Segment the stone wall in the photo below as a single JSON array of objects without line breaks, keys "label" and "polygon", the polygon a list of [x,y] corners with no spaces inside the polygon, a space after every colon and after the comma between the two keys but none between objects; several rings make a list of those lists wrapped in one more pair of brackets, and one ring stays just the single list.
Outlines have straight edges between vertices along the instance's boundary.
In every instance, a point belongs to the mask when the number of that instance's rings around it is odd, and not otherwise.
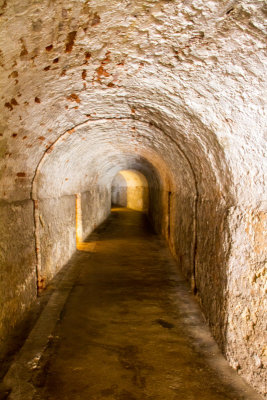
[{"label": "stone wall", "polygon": [[36,260],[34,230],[33,211],[33,203],[30,199],[12,202],[0,201],[0,305],[0,355],[5,352],[5,343],[10,333],[14,333],[14,328],[19,324],[29,307],[36,298],[37,292],[36,267]]},{"label": "stone wall", "polygon": [[83,239],[84,239],[99,225],[107,218],[110,212],[111,206],[111,196],[110,191],[107,187],[97,186],[99,187],[94,187],[89,191],[82,193],[81,197],[82,215]]},{"label": "stone wall", "polygon": [[127,207],[127,187],[112,186],[112,190],[111,194],[112,204],[115,206]]},{"label": "stone wall", "polygon": [[267,226],[266,214],[260,208],[252,209],[233,207],[229,210],[227,218],[231,236],[230,241],[231,245],[229,253],[229,258],[226,271],[227,277],[225,313],[225,353],[231,365],[259,390],[266,395],[266,364],[267,360],[266,345],[266,313],[267,305],[266,292],[267,288],[266,271],[266,252],[267,242],[265,233]]},{"label": "stone wall", "polygon": [[[57,198],[41,199],[38,201],[39,227],[38,231],[40,246],[40,262],[38,274],[39,276],[39,286],[42,290],[46,285],[68,261],[76,249],[76,194],[71,195],[67,195]],[[82,236],[83,240],[107,217],[110,212],[110,192],[106,187],[97,186],[88,191],[81,194]]]},{"label": "stone wall", "polygon": [[185,277],[192,282],[192,286],[194,287],[194,273],[195,231],[196,228],[195,223],[195,197],[193,192],[191,196],[187,197],[185,193],[179,192],[170,192],[165,195],[168,200],[168,205],[170,217],[168,219],[168,232],[167,236],[170,248],[175,258]]},{"label": "stone wall", "polygon": [[266,293],[266,237],[263,233],[267,226],[265,213],[259,209],[253,210],[248,210],[226,204],[222,198],[216,199],[198,198],[196,210],[195,196],[186,196],[181,192],[168,192],[151,190],[151,208],[149,212],[150,219],[156,230],[164,235],[177,262],[178,266],[190,282],[199,302],[212,333],[231,366],[249,382],[263,394],[265,393],[266,363],[265,333]]},{"label": "stone wall", "polygon": [[67,262],[76,249],[76,220],[75,209],[76,201],[75,194],[58,198],[41,199],[38,201],[39,215],[39,232],[38,232],[40,244],[40,264],[38,268],[39,282],[40,288],[44,288],[46,285]]},{"label": "stone wall", "polygon": [[266,237],[263,233],[267,226],[265,213],[258,209],[254,210],[246,210],[239,207],[231,207],[223,202],[199,198],[197,205],[196,236],[196,245],[192,247],[194,239],[194,198],[183,199],[181,195],[173,194],[173,200],[170,235],[169,240],[170,248],[184,274],[192,284],[208,324],[214,337],[233,368],[264,395],[266,394],[266,354],[265,339],[266,287]]}]

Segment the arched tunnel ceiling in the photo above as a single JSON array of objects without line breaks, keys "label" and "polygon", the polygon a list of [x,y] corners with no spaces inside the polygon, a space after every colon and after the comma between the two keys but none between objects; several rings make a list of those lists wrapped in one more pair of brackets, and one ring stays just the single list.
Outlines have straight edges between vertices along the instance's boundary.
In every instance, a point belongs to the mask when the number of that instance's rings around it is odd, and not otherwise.
[{"label": "arched tunnel ceiling", "polygon": [[1,297],[3,305],[0,311],[0,343],[36,297],[36,286],[42,287],[44,278],[51,279],[69,259],[75,248],[75,198],[80,200],[86,236],[110,213],[110,183],[120,169],[134,169],[146,175],[149,187],[149,215],[154,228],[166,238],[182,270],[198,292],[203,311],[215,337],[224,349],[231,364],[256,387],[263,387],[263,369],[255,358],[263,343],[264,322],[262,302],[265,292],[264,270],[266,263],[263,229],[266,220],[262,209],[265,197],[266,143],[265,89],[266,81],[266,0],[0,0],[0,138],[1,266]]},{"label": "arched tunnel ceiling", "polygon": [[[180,146],[161,130],[150,124],[130,119],[115,119],[111,120],[90,121],[62,135],[45,156],[39,166],[36,176],[36,183],[38,183],[38,195],[42,197],[51,196],[58,196],[84,190],[92,184],[110,184],[114,175],[121,169],[127,169],[131,168],[147,170],[145,175],[149,175],[150,168],[146,168],[144,161],[136,160],[139,155],[156,169],[161,177],[161,181],[165,186],[165,190],[183,190],[184,194],[194,192],[197,178],[198,190],[202,190],[202,195],[208,197],[216,196],[218,191],[224,196],[225,186],[229,179],[220,149],[211,160],[207,159],[204,151],[199,143],[195,144],[196,148],[195,154],[191,151],[192,156],[189,157],[189,148],[186,152],[180,150]],[[192,171],[192,163],[196,170]]]},{"label": "arched tunnel ceiling", "polygon": [[[130,167],[123,161],[116,166],[121,153],[139,151],[138,155],[146,158],[146,154],[152,153],[164,161],[171,172],[181,182],[187,180],[186,174],[191,174],[205,196],[211,191],[224,195],[228,185],[231,194],[241,201],[251,203],[260,202],[263,196],[264,165],[258,161],[263,158],[266,147],[264,136],[264,53],[265,47],[264,24],[266,5],[264,1],[206,1],[202,0],[174,1],[122,1],[114,0],[68,1],[12,0],[1,4],[0,63],[1,67],[0,84],[2,109],[1,118],[1,197],[5,199],[20,199],[29,197],[34,177],[45,152],[49,152],[51,175],[66,162],[66,152],[73,156],[72,173],[81,182],[85,182],[82,173],[99,160],[106,165],[102,173],[113,167]],[[94,159],[84,155],[95,147]],[[80,128],[87,137],[83,144],[80,139]],[[67,183],[58,182],[63,191],[67,191]],[[66,140],[67,131],[73,129],[75,133]],[[118,137],[124,142],[118,152]],[[114,158],[111,165],[108,157]]]}]

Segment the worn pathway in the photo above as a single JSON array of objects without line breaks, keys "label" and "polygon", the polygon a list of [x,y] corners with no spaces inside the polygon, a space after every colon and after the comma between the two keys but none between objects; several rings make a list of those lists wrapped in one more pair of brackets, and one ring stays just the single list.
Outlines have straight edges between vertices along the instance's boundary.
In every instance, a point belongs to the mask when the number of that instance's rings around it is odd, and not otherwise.
[{"label": "worn pathway", "polygon": [[76,257],[79,264],[80,272],[64,306],[60,319],[52,336],[51,344],[45,355],[42,368],[32,379],[37,391],[33,399],[50,400],[236,400],[258,398],[252,396],[236,372],[228,367],[202,321],[198,307],[182,277],[177,272],[177,268],[163,240],[152,231],[144,214],[126,209],[114,209],[110,217],[88,240],[96,240],[95,253],[81,252]]}]

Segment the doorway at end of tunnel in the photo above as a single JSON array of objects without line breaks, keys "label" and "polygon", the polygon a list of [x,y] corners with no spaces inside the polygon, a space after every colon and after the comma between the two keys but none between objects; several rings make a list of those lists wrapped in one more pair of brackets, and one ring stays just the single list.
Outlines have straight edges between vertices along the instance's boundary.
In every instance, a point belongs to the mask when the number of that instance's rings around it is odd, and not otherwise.
[{"label": "doorway at end of tunnel", "polygon": [[114,178],[112,182],[111,199],[112,207],[115,206],[126,207],[133,210],[147,212],[149,204],[149,192],[148,183],[146,178],[143,174],[138,171],[134,170],[120,170]]}]

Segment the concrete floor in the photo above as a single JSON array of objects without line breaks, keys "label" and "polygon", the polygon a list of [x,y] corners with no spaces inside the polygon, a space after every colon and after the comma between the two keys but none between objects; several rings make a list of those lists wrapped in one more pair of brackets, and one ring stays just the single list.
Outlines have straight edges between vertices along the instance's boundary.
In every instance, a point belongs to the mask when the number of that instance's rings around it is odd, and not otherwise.
[{"label": "concrete floor", "polygon": [[[95,253],[79,251],[74,259],[80,272],[73,281],[68,297],[61,312],[50,342],[42,357],[41,367],[34,371],[31,378],[34,388],[34,399],[48,400],[199,400],[254,399],[258,398],[226,363],[203,322],[198,306],[187,285],[177,271],[177,267],[171,257],[164,241],[151,230],[144,214],[126,209],[114,209],[109,219],[90,236],[89,241],[96,241]],[[20,399],[19,395],[10,398]]]}]

